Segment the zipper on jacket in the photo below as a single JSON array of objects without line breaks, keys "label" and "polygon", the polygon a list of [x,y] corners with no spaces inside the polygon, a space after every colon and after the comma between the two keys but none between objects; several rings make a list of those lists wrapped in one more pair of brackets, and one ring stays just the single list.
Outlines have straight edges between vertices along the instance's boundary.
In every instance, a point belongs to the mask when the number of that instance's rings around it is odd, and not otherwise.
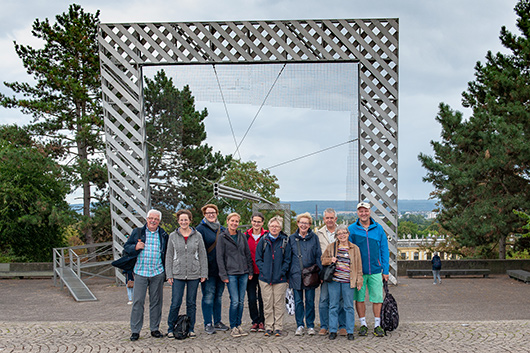
[{"label": "zipper on jacket", "polygon": [[371,269],[371,263],[370,259],[371,259],[370,253],[370,249],[368,235],[368,229],[365,230],[366,234],[366,240],[367,244],[368,260],[369,273],[370,275],[372,274]]}]

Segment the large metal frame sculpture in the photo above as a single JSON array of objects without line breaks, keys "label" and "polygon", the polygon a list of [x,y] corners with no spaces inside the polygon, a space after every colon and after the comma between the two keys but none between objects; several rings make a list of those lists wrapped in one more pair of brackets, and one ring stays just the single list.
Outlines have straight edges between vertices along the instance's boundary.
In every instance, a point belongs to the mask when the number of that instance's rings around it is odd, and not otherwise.
[{"label": "large metal frame sculpture", "polygon": [[329,20],[252,21],[107,24],[99,24],[99,41],[106,140],[106,151],[109,174],[110,200],[115,258],[123,249],[123,244],[133,228],[143,224],[143,218],[150,205],[150,195],[145,123],[143,104],[143,67],[149,65],[200,64],[295,63],[354,62],[359,65],[359,200],[367,200],[374,205],[374,215],[379,218],[389,237],[391,257],[391,279],[395,284],[397,273],[397,181],[398,116],[398,19],[341,19]]}]

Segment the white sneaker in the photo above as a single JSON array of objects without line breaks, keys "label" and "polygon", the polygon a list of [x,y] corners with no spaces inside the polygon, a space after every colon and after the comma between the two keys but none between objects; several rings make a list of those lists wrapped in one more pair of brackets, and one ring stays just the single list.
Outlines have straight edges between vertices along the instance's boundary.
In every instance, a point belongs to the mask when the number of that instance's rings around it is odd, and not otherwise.
[{"label": "white sneaker", "polygon": [[307,333],[307,334],[312,336],[316,334],[315,330],[313,329],[315,328],[308,328]]},{"label": "white sneaker", "polygon": [[128,305],[132,305],[133,303],[133,301],[128,301],[127,303]]},{"label": "white sneaker", "polygon": [[299,326],[295,332],[295,336],[300,336],[304,335],[304,328],[303,326]]}]

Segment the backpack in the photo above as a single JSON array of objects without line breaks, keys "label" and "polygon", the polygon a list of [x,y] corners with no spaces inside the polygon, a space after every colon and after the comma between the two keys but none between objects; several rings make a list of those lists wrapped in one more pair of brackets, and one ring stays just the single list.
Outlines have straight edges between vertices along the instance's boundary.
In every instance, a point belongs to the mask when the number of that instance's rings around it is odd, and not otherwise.
[{"label": "backpack", "polygon": [[433,258],[433,269],[438,270],[440,270],[442,266],[440,257],[436,256],[434,257]]},{"label": "backpack", "polygon": [[399,324],[399,316],[397,303],[393,296],[389,292],[388,285],[388,281],[384,281],[384,285],[385,297],[382,305],[381,314],[381,327],[385,330],[385,334],[396,329]]},{"label": "backpack", "polygon": [[182,340],[188,337],[189,333],[190,325],[190,320],[188,316],[186,315],[179,315],[176,322],[174,327],[174,331],[173,331],[175,339]]}]

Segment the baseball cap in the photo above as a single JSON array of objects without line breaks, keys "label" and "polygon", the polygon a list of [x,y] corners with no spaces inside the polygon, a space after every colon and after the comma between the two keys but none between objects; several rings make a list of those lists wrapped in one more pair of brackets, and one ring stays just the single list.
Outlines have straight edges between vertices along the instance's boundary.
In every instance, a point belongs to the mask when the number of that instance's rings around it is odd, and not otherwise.
[{"label": "baseball cap", "polygon": [[359,204],[358,202],[357,209],[362,208],[360,207],[367,208],[369,211],[371,208],[371,207],[369,203],[367,202],[360,202]]}]

